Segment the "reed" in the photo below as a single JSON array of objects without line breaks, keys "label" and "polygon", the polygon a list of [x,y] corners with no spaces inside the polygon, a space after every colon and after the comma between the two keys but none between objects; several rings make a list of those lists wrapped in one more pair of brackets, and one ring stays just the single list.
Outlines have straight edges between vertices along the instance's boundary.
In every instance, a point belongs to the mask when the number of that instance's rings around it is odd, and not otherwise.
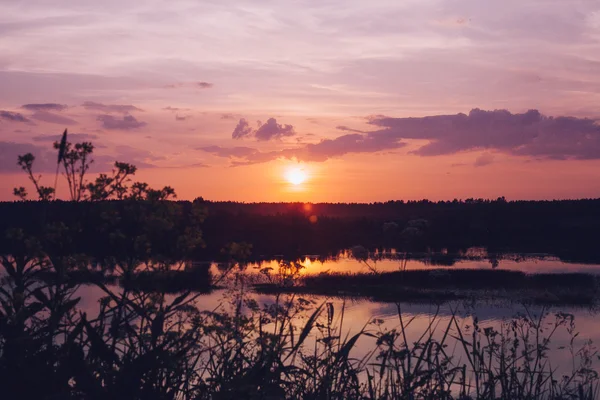
[{"label": "reed", "polygon": [[[270,301],[260,304],[251,296],[249,276],[238,266],[226,270],[234,284],[227,289],[223,305],[209,311],[202,307],[202,294],[189,291],[176,294],[143,291],[134,286],[109,286],[100,280],[92,284],[105,294],[93,310],[79,308],[78,286],[65,271],[80,267],[81,260],[67,257],[53,258],[18,256],[2,257],[3,278],[0,293],[0,383],[7,398],[226,399],[238,398],[263,399],[598,399],[598,376],[593,364],[598,355],[589,341],[577,349],[577,333],[573,316],[568,314],[524,314],[505,321],[498,330],[480,325],[475,317],[469,328],[458,315],[456,304],[448,318],[435,313],[415,339],[414,317],[407,314],[397,305],[397,326],[393,328],[379,320],[365,321],[363,328],[351,333],[347,326],[344,304],[337,308],[330,302],[320,303],[294,295],[275,294]],[[553,337],[560,329],[569,333],[573,367],[567,376],[558,376],[548,354]],[[115,274],[124,277],[133,267],[126,264],[115,265]],[[53,273],[54,279],[37,279],[43,273]]]}]

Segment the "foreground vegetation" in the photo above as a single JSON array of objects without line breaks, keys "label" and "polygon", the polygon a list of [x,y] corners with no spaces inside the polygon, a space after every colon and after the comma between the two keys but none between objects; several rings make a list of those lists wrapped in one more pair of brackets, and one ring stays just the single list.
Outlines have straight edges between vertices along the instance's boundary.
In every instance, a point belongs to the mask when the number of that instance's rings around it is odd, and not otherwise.
[{"label": "foreground vegetation", "polygon": [[[379,320],[369,321],[360,331],[350,333],[344,323],[344,307],[336,309],[332,303],[317,303],[300,297],[278,295],[265,303],[258,303],[247,291],[246,275],[235,265],[218,279],[226,277],[236,283],[227,290],[226,304],[212,310],[202,307],[202,295],[188,291],[174,295],[95,283],[103,294],[95,307],[79,308],[80,294],[91,287],[80,287],[70,279],[64,279],[67,271],[79,268],[87,261],[77,257],[7,257],[1,258],[4,272],[0,294],[0,383],[6,398],[163,399],[243,398],[270,399],[288,398],[321,399],[498,399],[592,399],[598,396],[598,378],[592,364],[598,357],[590,342],[575,348],[576,333],[574,316],[566,314],[523,315],[506,321],[498,328],[480,327],[475,317],[472,328],[465,327],[455,312],[448,318],[433,317],[414,340],[413,317],[407,317],[398,303],[398,326],[392,330]],[[562,330],[570,335],[573,367],[567,376],[557,375],[549,357],[553,335]],[[132,264],[114,264],[114,273],[122,277],[132,272]],[[357,353],[359,341],[369,344],[366,353]],[[51,273],[53,280],[37,278],[44,273]],[[168,268],[155,262],[152,268]]]},{"label": "foreground vegetation", "polygon": [[[277,294],[260,303],[249,293],[253,281],[243,269],[251,248],[231,242],[222,248],[219,273],[214,276],[195,264],[178,264],[173,260],[189,258],[204,242],[198,227],[204,217],[203,202],[185,205],[167,201],[175,193],[168,188],[154,190],[144,184],[128,182],[136,169],[118,162],[111,176],[101,176],[91,183],[84,180],[93,147],[87,144],[72,146],[57,142],[60,163],[65,169],[71,198],[69,216],[56,220],[48,207],[31,226],[7,225],[0,262],[0,385],[4,398],[49,399],[508,399],[593,399],[598,397],[598,377],[593,364],[598,355],[590,342],[577,346],[574,316],[567,314],[520,315],[496,328],[480,326],[475,317],[470,328],[460,322],[455,307],[449,319],[434,315],[416,338],[412,337],[414,321],[398,307],[398,327],[390,328],[381,320],[367,321],[361,330],[350,332],[344,306],[337,308],[330,302],[320,303],[293,295]],[[563,376],[549,360],[552,338],[561,330],[570,335],[571,368]],[[33,172],[34,158],[27,154],[18,159],[34,184],[42,208],[51,203],[56,190],[41,186]],[[276,273],[264,270],[264,277],[277,287],[293,287],[298,271],[284,268]],[[81,250],[83,232],[90,232],[90,215],[96,237],[109,252],[87,254]],[[215,286],[227,287],[224,304],[212,310],[203,305],[203,293]],[[172,279],[172,285],[192,280],[198,291],[186,287],[172,295],[152,278],[154,273]],[[81,204],[118,199],[96,214]],[[82,304],[82,293],[101,292],[98,303]],[[18,187],[14,193],[24,199],[27,191]]]}]

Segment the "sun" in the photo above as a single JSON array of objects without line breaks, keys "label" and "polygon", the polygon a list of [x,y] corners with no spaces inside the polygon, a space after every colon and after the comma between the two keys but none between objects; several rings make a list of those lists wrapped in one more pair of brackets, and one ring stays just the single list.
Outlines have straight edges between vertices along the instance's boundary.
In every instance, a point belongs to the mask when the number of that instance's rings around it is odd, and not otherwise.
[{"label": "sun", "polygon": [[308,176],[305,170],[299,167],[292,167],[288,169],[287,169],[284,176],[287,181],[291,184],[296,186],[301,184],[305,182],[307,180]]}]

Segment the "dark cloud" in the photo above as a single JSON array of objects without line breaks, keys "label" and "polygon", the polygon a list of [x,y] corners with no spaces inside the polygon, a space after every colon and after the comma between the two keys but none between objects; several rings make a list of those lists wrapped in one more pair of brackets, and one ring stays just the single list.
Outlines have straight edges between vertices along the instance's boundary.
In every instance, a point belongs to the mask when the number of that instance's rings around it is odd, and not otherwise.
[{"label": "dark cloud", "polygon": [[359,130],[350,128],[346,126],[337,126],[336,129],[338,130],[351,132],[358,133],[364,133],[364,131]]},{"label": "dark cloud", "polygon": [[[279,158],[285,158],[319,162],[352,153],[372,153],[404,147],[407,140],[416,139],[430,142],[412,151],[414,155],[425,156],[446,155],[469,151],[484,150],[518,156],[526,156],[535,159],[600,159],[600,125],[592,119],[563,116],[547,117],[534,110],[519,114],[513,114],[506,110],[484,111],[475,108],[468,114],[444,115],[415,118],[395,118],[378,115],[369,117],[369,123],[381,129],[368,132],[349,134],[298,147],[268,152],[262,152],[248,148],[239,149],[215,148],[209,152],[222,157],[237,157],[234,166],[266,162]],[[294,130],[288,125],[284,126],[269,121],[254,131],[245,119],[241,119],[232,136],[236,138],[258,136],[257,132],[265,126],[260,139],[277,137]],[[490,165],[494,160],[494,156],[486,152],[475,160],[474,166]]]},{"label": "dark cloud", "polygon": [[226,113],[221,115],[221,119],[228,120],[235,120],[237,118],[234,114],[228,113]]},{"label": "dark cloud", "polygon": [[[36,174],[48,173],[53,174],[56,170],[57,153],[53,146],[47,144],[39,145],[27,143],[0,142],[0,173],[20,172],[21,170],[17,163],[18,156],[28,153],[32,153],[35,157],[33,169]],[[94,156],[94,162],[91,166],[90,173],[110,171],[114,164],[115,158],[107,155],[103,156]],[[33,139],[39,142],[53,142],[60,139],[60,135],[55,136],[39,137]]]},{"label": "dark cloud", "polygon": [[0,119],[13,122],[30,122],[30,120],[21,114],[19,113],[2,110],[0,110]]},{"label": "dark cloud", "polygon": [[321,162],[331,158],[339,157],[351,153],[372,153],[384,150],[391,150],[400,148],[407,145],[396,138],[369,134],[360,134],[354,133],[341,136],[334,139],[326,139],[314,144],[308,144],[299,149],[289,150],[283,150],[282,153],[286,158],[290,158],[294,157],[300,160],[307,161],[316,161]]},{"label": "dark cloud", "polygon": [[[68,138],[71,143],[82,142],[87,141],[87,142],[98,139],[99,137],[93,134],[77,133],[69,133]],[[63,135],[40,135],[32,138],[35,142],[49,142],[54,143],[52,142],[60,141]]]},{"label": "dark cloud", "polygon": [[292,136],[296,134],[292,125],[284,124],[278,124],[275,118],[269,118],[266,123],[262,125],[256,130],[254,134],[257,140],[266,141],[283,137]]},{"label": "dark cloud", "polygon": [[175,118],[178,121],[184,121],[190,118],[192,117],[189,115],[184,115],[182,116],[176,115]]},{"label": "dark cloud", "polygon": [[144,111],[139,108],[132,105],[110,105],[89,101],[85,101],[82,105],[85,109],[99,111],[107,113],[120,113],[125,114],[136,111]]},{"label": "dark cloud", "polygon": [[476,158],[474,165],[476,167],[480,167],[488,165],[493,163],[494,161],[494,156],[489,153],[485,153]]},{"label": "dark cloud", "polygon": [[64,110],[68,108],[66,105],[54,103],[42,103],[40,104],[26,104],[22,106],[21,107],[21,108],[26,109],[30,111],[57,111],[59,112]]},{"label": "dark cloud", "polygon": [[125,145],[121,145],[116,147],[115,146],[116,156],[111,156],[113,160],[118,160],[123,161],[134,164],[139,168],[153,168],[157,166],[152,162],[157,161],[165,160],[164,156],[155,154],[146,150],[137,148],[130,146]]},{"label": "dark cloud", "polygon": [[163,110],[175,112],[182,111],[189,111],[189,109],[187,108],[179,108],[168,106],[169,107],[164,107]]},{"label": "dark cloud", "polygon": [[53,171],[56,167],[56,154],[54,151],[50,151],[47,147],[42,147],[27,143],[22,143],[6,142],[2,141],[0,144],[0,172],[17,172],[21,170],[17,163],[18,156],[28,153],[32,153],[36,158],[34,165],[34,171],[41,172]]},{"label": "dark cloud", "polygon": [[314,144],[307,144],[301,147],[268,152],[260,152],[252,148],[242,147],[225,148],[214,146],[201,148],[201,150],[207,151],[221,157],[235,157],[241,159],[233,162],[233,165],[247,165],[268,162],[279,158],[296,159],[300,161],[305,161],[322,162],[332,158],[340,157],[347,154],[354,153],[371,153],[383,150],[391,150],[400,148],[405,146],[405,143],[399,141],[398,139],[368,134],[349,134],[332,139],[326,139]]},{"label": "dark cloud", "polygon": [[185,167],[194,168],[209,168],[210,166],[204,163],[194,163],[187,166]]},{"label": "dark cloud", "polygon": [[206,89],[211,88],[215,85],[214,84],[207,82],[197,82],[196,85],[202,89]]},{"label": "dark cloud", "polygon": [[211,166],[209,165],[204,163],[198,162],[196,163],[186,164],[171,166],[161,166],[161,168],[170,169],[192,168],[208,168]]},{"label": "dark cloud", "polygon": [[102,122],[103,128],[111,130],[130,130],[140,128],[147,125],[144,121],[139,121],[134,117],[130,115],[126,115],[121,118],[118,118],[111,115],[101,115],[97,117],[97,120]]},{"label": "dark cloud", "polygon": [[[0,173],[8,173],[22,171],[17,164],[18,155],[22,155],[28,153],[32,153],[36,158],[34,162],[34,173],[50,173],[53,178],[56,167],[56,160],[57,154],[55,149],[51,146],[45,144],[40,146],[35,144],[25,143],[4,142],[0,141]],[[92,158],[94,162],[91,167],[89,172],[92,174],[110,171],[113,169],[115,161],[121,161],[131,163],[139,168],[151,168],[158,167],[153,162],[166,159],[164,157],[145,150],[129,146],[117,146],[114,150],[114,154],[94,154]],[[60,138],[60,136],[40,136],[33,139],[40,142],[49,142]],[[78,134],[70,134],[70,141],[78,141],[83,138],[88,139],[94,135]],[[75,135],[79,138],[74,139]]]},{"label": "dark cloud", "polygon": [[40,121],[57,124],[64,125],[74,125],[78,123],[78,122],[68,117],[52,113],[45,111],[37,111],[30,117]]},{"label": "dark cloud", "polygon": [[239,139],[252,136],[261,141],[266,141],[274,139],[278,139],[295,135],[296,133],[293,126],[288,124],[278,124],[276,118],[269,118],[266,123],[262,124],[258,121],[258,128],[255,130],[251,127],[246,119],[241,118],[238,123],[232,134],[232,139]]},{"label": "dark cloud", "polygon": [[194,87],[202,89],[208,89],[214,87],[214,84],[208,82],[200,81],[198,82],[190,82],[184,83],[180,82],[172,84],[166,85],[165,88],[173,89],[176,88],[190,87]]},{"label": "dark cloud", "polygon": [[253,130],[250,126],[247,120],[243,118],[241,118],[238,123],[232,134],[232,138],[235,139],[239,139],[250,136],[253,132]]},{"label": "dark cloud", "polygon": [[592,119],[563,116],[555,117],[547,117],[534,110],[519,114],[513,114],[505,110],[486,111],[475,109],[468,114],[445,115],[416,118],[395,118],[380,116],[372,117],[368,123],[383,129],[370,133],[370,135],[402,139],[422,139],[431,141],[412,153],[423,156],[434,156],[472,150],[494,150],[517,156],[530,156],[549,159],[600,159],[600,126]]}]

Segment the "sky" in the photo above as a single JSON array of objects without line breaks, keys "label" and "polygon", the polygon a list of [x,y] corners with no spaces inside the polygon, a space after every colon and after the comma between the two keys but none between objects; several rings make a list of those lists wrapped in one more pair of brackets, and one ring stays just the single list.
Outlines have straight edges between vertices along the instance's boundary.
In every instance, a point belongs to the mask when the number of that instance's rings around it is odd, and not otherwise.
[{"label": "sky", "polygon": [[[17,155],[32,152],[37,158],[33,168],[52,186],[56,164],[52,144],[67,127],[72,142],[90,141],[95,145],[93,174],[110,171],[114,161],[131,162],[140,168],[135,178],[157,187],[171,185],[182,199],[253,201],[369,202],[396,199],[462,199],[473,197],[519,199],[600,198],[600,0],[371,0],[220,0],[120,1],[58,0],[0,0],[0,200],[12,200],[12,188],[27,183],[16,162]],[[58,186],[59,197],[67,194],[66,188]]]}]

